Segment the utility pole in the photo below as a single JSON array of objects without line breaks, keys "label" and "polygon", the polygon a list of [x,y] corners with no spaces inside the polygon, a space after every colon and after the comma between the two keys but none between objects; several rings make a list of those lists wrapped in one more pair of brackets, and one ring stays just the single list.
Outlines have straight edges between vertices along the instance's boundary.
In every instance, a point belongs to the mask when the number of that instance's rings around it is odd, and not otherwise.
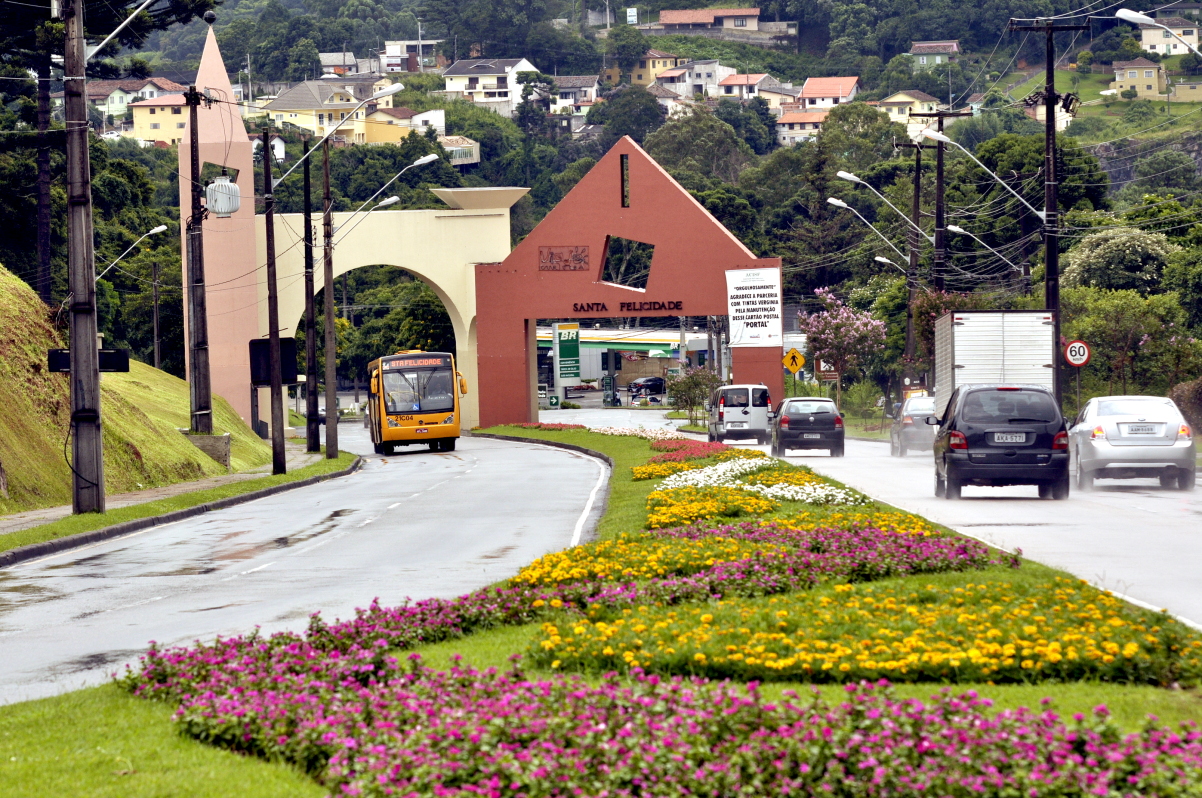
[{"label": "utility pole", "polygon": [[324,326],[326,433],[326,459],[336,459],[338,455],[338,419],[337,408],[336,341],[334,292],[332,201],[329,172],[330,141],[326,139],[323,143],[323,226],[324,245],[323,260],[324,284]]},{"label": "utility pole", "polygon": [[69,252],[71,424],[74,428],[73,455],[73,509],[75,513],[105,512],[100,396],[91,189],[85,71],[84,0],[65,0],[62,15],[65,22],[64,66],[67,180],[67,211]]},{"label": "utility pole", "polygon": [[423,47],[421,23],[421,19],[415,17],[417,23],[418,41],[418,50],[417,54],[418,58],[419,73],[424,73]]},{"label": "utility pole", "polygon": [[43,302],[50,304],[52,300],[51,251],[50,231],[51,221],[51,180],[50,145],[47,132],[50,128],[50,94],[51,62],[49,52],[41,52],[37,67],[37,99],[36,122],[39,140],[36,152],[37,180],[37,220],[36,247],[38,263],[36,282],[38,293]]},{"label": "utility pole", "polygon": [[921,225],[922,216],[921,207],[921,177],[922,161],[921,154],[923,149],[933,149],[932,145],[916,143],[902,143],[901,147],[915,149],[914,177],[911,214],[912,224],[908,231],[908,266],[906,276],[907,293],[908,292],[905,339],[903,361],[903,378],[909,382],[903,382],[903,386],[913,382],[916,353],[916,343],[914,325],[914,306],[917,298],[918,282],[919,250],[922,240],[918,231]]},{"label": "utility pole", "polygon": [[272,179],[273,153],[270,144],[272,132],[269,126],[263,132],[264,193],[266,246],[267,253],[266,270],[268,297],[269,353],[273,474],[286,474],[286,461],[284,431],[284,407],[282,393],[282,380],[279,335],[278,302],[274,226],[274,199]]},{"label": "utility pole", "polygon": [[[315,323],[313,233],[311,195],[311,180],[310,159],[306,158],[303,165],[304,201],[304,227],[303,231],[305,251],[304,272],[305,279],[306,361],[306,452],[320,452],[319,414],[317,401],[316,330]],[[303,136],[303,150],[308,151],[309,136]]]},{"label": "utility pole", "polygon": [[[945,146],[943,142],[936,142],[936,184],[933,268],[932,281],[936,290],[943,291],[945,287],[946,255],[946,215],[944,162]],[[948,118],[971,117],[972,111],[955,112],[950,109],[927,113],[910,114],[914,117],[936,118],[938,132],[942,133],[944,129],[944,120]]]},{"label": "utility pole", "polygon": [[1060,96],[1055,89],[1055,49],[1054,36],[1056,32],[1090,30],[1090,25],[1057,24],[1054,19],[1038,19],[1034,25],[1019,25],[1012,19],[1009,26],[1010,31],[1045,32],[1045,84],[1043,100],[1045,111],[1045,143],[1044,166],[1045,189],[1044,230],[1045,260],[1045,308],[1052,313],[1054,346],[1053,377],[1054,392],[1059,405],[1062,399],[1061,355],[1060,350],[1060,311],[1058,229],[1058,176],[1056,170],[1056,106],[1061,99],[1071,100],[1072,94]]},{"label": "utility pole", "polygon": [[188,313],[190,348],[189,379],[191,405],[191,432],[195,434],[212,434],[212,405],[207,326],[207,307],[203,252],[202,224],[206,211],[201,202],[203,192],[199,150],[198,107],[204,99],[193,84],[184,96],[189,112],[191,208],[186,224],[188,289]]},{"label": "utility pole", "polygon": [[159,312],[160,307],[159,302],[159,265],[157,261],[152,264],[153,317],[153,364],[156,369],[161,369],[160,329]]}]

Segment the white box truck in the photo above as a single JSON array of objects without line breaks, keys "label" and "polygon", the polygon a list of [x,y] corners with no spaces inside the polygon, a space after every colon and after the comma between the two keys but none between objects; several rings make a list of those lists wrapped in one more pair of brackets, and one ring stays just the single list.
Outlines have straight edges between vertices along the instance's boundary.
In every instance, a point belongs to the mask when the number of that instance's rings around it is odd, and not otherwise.
[{"label": "white box truck", "polygon": [[1052,390],[1057,353],[1052,312],[1044,310],[1028,311],[973,311],[951,311],[935,321],[935,394],[937,415],[943,415],[953,392],[958,386],[969,384],[1009,384],[1040,385]]}]

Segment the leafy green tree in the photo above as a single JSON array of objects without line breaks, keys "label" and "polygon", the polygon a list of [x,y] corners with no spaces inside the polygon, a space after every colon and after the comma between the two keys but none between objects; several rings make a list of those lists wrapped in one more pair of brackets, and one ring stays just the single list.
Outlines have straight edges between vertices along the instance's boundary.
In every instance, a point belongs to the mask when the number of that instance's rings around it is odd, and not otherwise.
[{"label": "leafy green tree", "polygon": [[571,163],[563,170],[552,176],[552,180],[562,195],[566,195],[588,172],[597,163],[596,159],[589,157],[585,157]]},{"label": "leafy green tree", "polygon": [[[1092,209],[1104,209],[1110,206],[1107,196],[1108,177],[1096,157],[1077,145],[1075,140],[1062,136],[1056,140],[1062,157],[1058,200],[1063,210],[1087,206]],[[977,156],[995,175],[1004,176],[1013,173],[1036,173],[1042,169],[1045,143],[1043,134],[1026,136],[1014,134],[1002,134],[978,146]],[[972,178],[986,185],[993,179],[981,173],[979,169],[971,168]],[[1043,186],[1039,186],[1039,196],[1032,196],[1038,208]]]},{"label": "leafy green tree", "polygon": [[1202,334],[1202,248],[1192,247],[1187,249],[1180,250],[1170,255],[1163,272],[1163,289],[1176,293],[1186,315],[1185,320],[1188,325]]},{"label": "leafy green tree", "polygon": [[646,147],[649,154],[670,171],[688,171],[717,178],[727,183],[735,184],[739,174],[754,158],[751,148],[738,135],[733,127],[720,119],[704,105],[695,104],[685,113],[676,115],[646,139]]},{"label": "leafy green tree", "polygon": [[763,98],[757,97],[743,103],[728,99],[720,100],[714,112],[717,117],[731,126],[756,154],[766,154],[778,146],[775,134],[776,119],[772,113],[769,105]]},{"label": "leafy green tree", "polygon": [[1096,288],[1121,290],[1132,289],[1144,293],[1152,292],[1159,286],[1161,275],[1170,256],[1179,249],[1160,233],[1150,233],[1131,228],[1117,228],[1089,235],[1069,251],[1067,257],[1069,264],[1062,274],[1062,283],[1067,286],[1087,286]]},{"label": "leafy green tree", "polygon": [[904,126],[889,120],[887,116],[876,108],[860,102],[838,105],[829,112],[818,137],[830,150],[832,157],[839,161],[841,168],[853,172],[861,171],[879,162],[892,158],[895,142],[908,140]]},{"label": "leafy green tree", "polygon": [[289,80],[300,81],[314,79],[321,73],[319,54],[316,44],[310,39],[302,38],[288,50],[288,61],[287,72]]},{"label": "leafy green tree", "polygon": [[675,408],[683,408],[688,414],[689,424],[694,425],[699,424],[703,418],[704,407],[715,390],[722,384],[722,380],[715,372],[703,367],[686,368],[684,373],[678,376],[669,376],[666,383],[666,390]]},{"label": "leafy green tree", "polygon": [[620,87],[608,95],[604,102],[591,106],[587,119],[590,124],[604,124],[606,143],[611,143],[626,135],[641,143],[649,134],[659,128],[664,122],[664,109],[646,89],[635,84]]},{"label": "leafy green tree", "polygon": [[637,28],[624,24],[613,27],[609,32],[605,40],[607,53],[614,57],[624,82],[629,82],[633,71],[638,62],[645,54],[648,48],[645,37]]}]

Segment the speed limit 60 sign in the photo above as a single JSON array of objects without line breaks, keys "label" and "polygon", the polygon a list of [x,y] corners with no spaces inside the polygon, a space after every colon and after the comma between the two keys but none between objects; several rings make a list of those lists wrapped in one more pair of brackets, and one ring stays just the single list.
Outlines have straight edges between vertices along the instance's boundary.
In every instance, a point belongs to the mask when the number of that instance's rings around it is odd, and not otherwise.
[{"label": "speed limit 60 sign", "polygon": [[1064,352],[1065,360],[1071,365],[1079,368],[1084,366],[1090,361],[1091,355],[1090,347],[1083,341],[1079,340],[1075,340],[1068,343],[1065,347]]}]

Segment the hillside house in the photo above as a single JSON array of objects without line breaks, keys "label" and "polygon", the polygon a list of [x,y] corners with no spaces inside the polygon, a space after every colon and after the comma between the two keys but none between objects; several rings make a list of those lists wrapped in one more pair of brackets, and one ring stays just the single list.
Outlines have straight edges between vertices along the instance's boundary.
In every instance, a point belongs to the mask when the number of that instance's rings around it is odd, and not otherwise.
[{"label": "hillside house", "polygon": [[366,143],[366,117],[381,108],[391,107],[391,97],[364,105],[356,111],[361,101],[370,97],[376,92],[391,85],[391,80],[377,75],[361,75],[359,80],[328,79],[304,81],[281,93],[263,108],[270,121],[277,126],[288,124],[306,130],[316,136],[324,136],[333,127],[337,127],[336,138],[355,143]]},{"label": "hillside house", "polygon": [[334,75],[355,74],[359,72],[358,61],[353,52],[340,52],[336,53],[318,53],[321,67],[322,75]]},{"label": "hillside house", "polygon": [[1158,98],[1166,92],[1166,81],[1165,70],[1161,65],[1142,57],[1131,61],[1116,61],[1112,65],[1115,77],[1108,87],[1121,95],[1123,91],[1135,90],[1140,98]]},{"label": "hillside house", "polygon": [[661,72],[655,82],[686,99],[701,95],[705,97],[715,97],[721,95],[720,81],[738,72],[735,68],[721,65],[718,60],[702,60],[700,61],[689,61],[678,67]]},{"label": "hillside house", "polygon": [[791,111],[783,113],[776,121],[776,132],[778,142],[783,146],[791,146],[801,142],[810,140],[816,137],[828,115],[828,110],[814,111]]},{"label": "hillside house", "polygon": [[860,82],[857,76],[847,77],[812,77],[807,79],[802,88],[800,98],[805,105],[815,108],[827,108],[843,103],[851,102],[859,92]]},{"label": "hillside house", "polygon": [[780,85],[780,82],[770,75],[763,73],[754,73],[752,74],[737,74],[729,76],[720,81],[719,85],[722,90],[721,96],[739,99],[749,99],[756,96],[760,88]]},{"label": "hillside house", "polygon": [[1156,26],[1140,25],[1140,38],[1142,49],[1148,52],[1157,52],[1164,56],[1185,54],[1191,50],[1172,34],[1174,34],[1195,47],[1199,47],[1198,23],[1179,17],[1160,17],[1155,21],[1171,30],[1166,30]]},{"label": "hillside house", "polygon": [[[187,87],[169,79],[158,77],[140,79],[94,80],[87,81],[87,97],[89,104],[106,116],[117,118],[126,115],[128,104],[146,99],[153,99],[166,94],[181,94],[187,91]],[[64,93],[60,91],[51,94],[52,107],[59,108],[63,103]]]},{"label": "hillside house", "polygon": [[760,8],[709,8],[708,9],[664,10],[660,12],[659,23],[667,32],[674,32],[710,28],[727,28],[735,30],[756,31],[760,29],[759,22]]},{"label": "hillside house", "polygon": [[537,68],[525,58],[510,59],[462,59],[454,63],[443,72],[446,92],[452,96],[458,96],[492,110],[503,116],[511,117],[521,99],[521,85],[517,81],[518,74],[525,72],[538,72]]},{"label": "hillside house", "polygon": [[419,135],[424,134],[427,129],[433,129],[437,135],[446,135],[445,110],[439,109],[417,112],[408,108],[378,108],[367,115],[365,127],[365,143],[371,144],[384,143],[396,143],[407,137],[411,131],[416,131]]},{"label": "hillside house", "polygon": [[[637,63],[631,74],[631,83],[635,85],[648,86],[654,84],[656,80],[663,72],[686,64],[689,60],[661,51],[652,49],[647,51]],[[620,72],[618,66],[612,66],[601,73],[602,79],[613,85],[617,85],[620,81]]]},{"label": "hillside house", "polygon": [[797,104],[801,102],[802,89],[787,83],[769,84],[758,89],[758,96],[767,101],[771,108],[778,109],[787,104]]},{"label": "hillside house", "polygon": [[583,103],[591,103],[596,101],[599,87],[599,78],[595,75],[588,75],[584,76],[556,76],[555,81],[558,92],[551,105],[550,110],[554,113],[565,107],[574,107],[579,106]]},{"label": "hillside house", "polygon": [[437,45],[442,43],[443,39],[425,39],[421,40],[398,40],[385,42],[383,70],[388,73],[403,72],[419,72],[425,69],[433,69],[447,66],[448,62],[445,57],[437,53]]},{"label": "hillside house", "polygon": [[916,70],[927,69],[937,65],[956,61],[960,54],[959,40],[947,40],[945,41],[931,41],[913,42],[912,46],[908,53],[911,58],[911,67]]},{"label": "hillside house", "polygon": [[133,126],[128,135],[136,140],[144,146],[152,145],[158,142],[163,142],[168,145],[176,144],[185,137],[188,118],[183,94],[166,94],[150,99],[135,100],[127,105],[133,116]]}]

